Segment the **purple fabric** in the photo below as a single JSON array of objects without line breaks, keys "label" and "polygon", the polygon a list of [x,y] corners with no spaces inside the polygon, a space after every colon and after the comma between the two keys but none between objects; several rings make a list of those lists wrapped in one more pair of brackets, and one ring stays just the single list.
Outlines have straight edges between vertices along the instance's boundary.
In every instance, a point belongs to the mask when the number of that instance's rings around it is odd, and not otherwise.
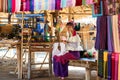
[{"label": "purple fabric", "polygon": [[55,0],[55,9],[57,10],[61,10],[61,0]]},{"label": "purple fabric", "polygon": [[80,57],[79,51],[70,51],[70,52],[65,54],[61,56],[54,56],[53,59],[53,68],[55,76],[63,77],[67,77],[68,75],[68,66],[69,60],[79,59]]},{"label": "purple fabric", "polygon": [[100,43],[99,45],[100,39],[99,40],[100,34],[100,21],[101,17],[97,17],[97,31],[95,43],[95,47],[96,49],[100,49]]},{"label": "purple fabric", "polygon": [[113,40],[112,29],[112,25],[111,16],[107,16],[107,21],[108,27],[107,25],[108,29],[108,51],[112,52],[113,50],[114,52],[113,47]]},{"label": "purple fabric", "polygon": [[26,0],[26,11],[29,11],[30,9],[30,1],[28,0]]},{"label": "purple fabric", "polygon": [[111,54],[113,53],[109,52],[108,57],[108,80],[111,80]]},{"label": "purple fabric", "polygon": [[100,16],[102,17],[98,17],[97,20],[97,35],[95,44],[95,48],[99,50],[101,49],[104,50],[108,50],[107,39],[107,16]]}]

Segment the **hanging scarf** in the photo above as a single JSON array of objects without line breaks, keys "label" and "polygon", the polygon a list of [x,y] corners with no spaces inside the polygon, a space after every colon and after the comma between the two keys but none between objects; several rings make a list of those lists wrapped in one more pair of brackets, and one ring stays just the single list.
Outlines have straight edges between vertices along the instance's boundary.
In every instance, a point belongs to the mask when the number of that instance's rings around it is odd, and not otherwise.
[{"label": "hanging scarf", "polygon": [[112,21],[111,16],[107,16],[107,22],[108,26],[107,24],[108,32],[107,30],[108,34],[108,42],[107,40],[108,44],[107,42],[108,46],[108,51],[113,52],[114,51],[113,44],[113,40],[112,27]]},{"label": "hanging scarf", "polygon": [[119,53],[119,58],[118,69],[118,74],[119,72],[118,76],[118,80],[120,80],[120,55]]},{"label": "hanging scarf", "polygon": [[104,51],[103,50],[99,50],[98,59],[98,76],[103,77],[103,53]]},{"label": "hanging scarf", "polygon": [[86,0],[86,4],[93,4],[93,0]]},{"label": "hanging scarf", "polygon": [[73,2],[72,1],[74,0],[67,0],[67,7],[73,6]]},{"label": "hanging scarf", "polygon": [[14,13],[16,9],[16,0],[12,0],[12,13]]},{"label": "hanging scarf", "polygon": [[104,60],[104,64],[103,67],[104,65],[103,69],[104,73],[103,75],[106,80],[108,75],[107,73],[108,71],[108,65],[107,67],[108,59],[108,52],[106,50],[103,54],[105,55],[103,55],[104,57],[103,62]]},{"label": "hanging scarf", "polygon": [[16,0],[16,4],[18,4],[14,7],[16,7],[15,10],[15,12],[19,12],[20,11],[21,1],[22,0]]},{"label": "hanging scarf", "polygon": [[113,15],[112,18],[112,23],[113,35],[114,48],[114,52],[120,52],[120,46],[119,43],[120,45],[119,36],[118,32],[119,34],[118,27],[118,15]]},{"label": "hanging scarf", "polygon": [[81,6],[82,4],[82,0],[76,0],[76,6]]},{"label": "hanging scarf", "polygon": [[61,0],[61,8],[65,8],[67,5],[67,0]]},{"label": "hanging scarf", "polygon": [[0,6],[1,8],[1,12],[7,12],[8,10],[7,11],[8,7],[8,0],[1,0]]},{"label": "hanging scarf", "polygon": [[86,5],[86,0],[82,0],[82,5]]},{"label": "hanging scarf", "polygon": [[34,11],[36,11],[40,10],[39,1],[40,0],[34,0]]},{"label": "hanging scarf", "polygon": [[[10,13],[12,10],[12,0],[8,0],[8,12]],[[3,1],[4,0],[2,0],[2,1]]]},{"label": "hanging scarf", "polygon": [[21,11],[25,11],[26,9],[26,0],[21,0]]},{"label": "hanging scarf", "polygon": [[57,10],[61,10],[61,7],[60,6],[61,0],[55,0],[56,5],[55,3],[55,9]]},{"label": "hanging scarf", "polygon": [[26,0],[26,11],[29,11],[30,9],[30,0]]},{"label": "hanging scarf", "polygon": [[32,11],[33,13],[34,9],[34,0],[30,0],[30,11]]},{"label": "hanging scarf", "polygon": [[45,0],[45,10],[48,10],[48,6],[49,6],[48,0]]},{"label": "hanging scarf", "polygon": [[113,53],[109,52],[108,57],[108,80],[111,80],[111,69],[112,71],[111,66],[111,54]]}]

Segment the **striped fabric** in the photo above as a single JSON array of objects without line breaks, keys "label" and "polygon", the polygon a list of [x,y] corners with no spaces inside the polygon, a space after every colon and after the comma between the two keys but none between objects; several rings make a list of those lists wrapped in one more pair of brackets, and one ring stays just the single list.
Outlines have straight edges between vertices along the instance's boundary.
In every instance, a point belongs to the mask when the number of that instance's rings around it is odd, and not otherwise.
[{"label": "striped fabric", "polygon": [[98,76],[103,77],[103,53],[104,51],[103,50],[99,50],[98,59]]}]

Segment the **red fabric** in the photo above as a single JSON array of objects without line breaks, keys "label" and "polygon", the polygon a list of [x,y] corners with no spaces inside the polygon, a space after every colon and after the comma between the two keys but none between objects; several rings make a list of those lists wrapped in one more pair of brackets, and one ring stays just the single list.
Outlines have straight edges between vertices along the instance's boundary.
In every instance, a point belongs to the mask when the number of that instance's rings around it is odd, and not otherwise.
[{"label": "red fabric", "polygon": [[59,56],[54,56],[54,57],[56,60],[56,62],[60,62],[60,63],[64,64],[70,60],[72,60],[76,59],[75,56],[71,55],[73,54],[67,53],[65,55]]},{"label": "red fabric", "polygon": [[76,36],[76,31],[74,30],[72,34],[74,36]]},{"label": "red fabric", "polygon": [[115,53],[112,53],[112,57],[111,55],[112,61],[112,80],[115,80]]},{"label": "red fabric", "polygon": [[16,0],[12,0],[12,11],[14,14],[16,5]]},{"label": "red fabric", "polygon": [[74,6],[78,6],[82,5],[82,0],[76,0],[76,5]]}]

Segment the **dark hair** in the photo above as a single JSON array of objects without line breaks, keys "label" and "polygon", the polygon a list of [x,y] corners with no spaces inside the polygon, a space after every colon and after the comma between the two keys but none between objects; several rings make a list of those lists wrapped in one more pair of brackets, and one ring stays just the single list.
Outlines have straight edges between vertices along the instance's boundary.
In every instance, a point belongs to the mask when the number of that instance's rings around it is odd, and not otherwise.
[{"label": "dark hair", "polygon": [[65,25],[68,26],[72,26],[74,29],[74,25],[73,22],[69,22]]}]

